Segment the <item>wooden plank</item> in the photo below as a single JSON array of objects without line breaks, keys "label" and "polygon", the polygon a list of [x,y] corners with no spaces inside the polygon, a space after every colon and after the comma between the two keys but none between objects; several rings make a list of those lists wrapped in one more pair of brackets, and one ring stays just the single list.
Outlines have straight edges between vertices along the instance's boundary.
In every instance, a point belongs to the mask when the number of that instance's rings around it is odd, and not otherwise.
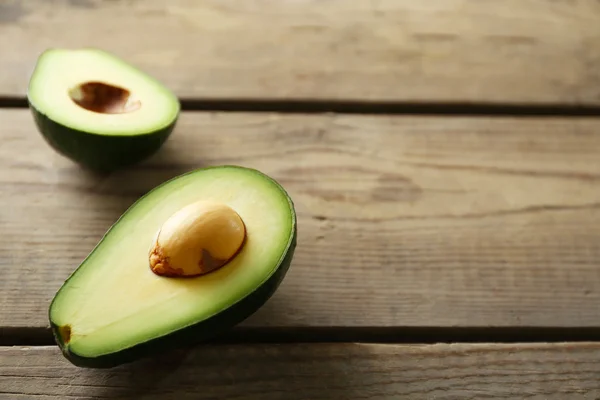
[{"label": "wooden plank", "polygon": [[220,99],[302,99],[380,101],[552,103],[598,105],[600,98],[599,47],[595,45],[600,34],[600,3],[593,0],[554,1],[548,0],[503,0],[494,2],[475,0],[440,0],[421,2],[406,0],[313,0],[291,1],[258,0],[241,2],[234,0],[152,0],[116,1],[82,0],[31,1],[4,0],[0,6],[0,48],[5,56],[0,59],[0,96],[23,96],[37,55],[47,47],[100,47],[118,54],[162,80],[181,97]]},{"label": "wooden plank", "polygon": [[136,168],[101,177],[86,174],[51,150],[37,133],[27,110],[0,110],[2,145],[0,149],[0,269],[0,322],[7,327],[44,327],[47,323],[47,307],[55,291],[118,217],[136,198],[170,177],[198,167],[220,164],[238,164],[260,169],[281,182],[294,198],[299,216],[299,241],[294,263],[278,294],[245,325],[255,327],[459,327],[463,326],[600,327],[600,184],[600,119],[455,118],[435,117],[184,113],[171,139],[157,156]]},{"label": "wooden plank", "polygon": [[206,346],[172,353],[161,358],[150,359],[108,370],[89,370],[76,368],[63,359],[55,347],[28,348],[0,348],[0,399],[39,399],[51,397],[86,399],[115,398],[124,399],[262,399],[392,399],[504,399],[513,398],[571,400],[600,398],[600,343],[566,343],[565,344],[455,345],[440,344],[422,346],[338,344],[228,345]]}]

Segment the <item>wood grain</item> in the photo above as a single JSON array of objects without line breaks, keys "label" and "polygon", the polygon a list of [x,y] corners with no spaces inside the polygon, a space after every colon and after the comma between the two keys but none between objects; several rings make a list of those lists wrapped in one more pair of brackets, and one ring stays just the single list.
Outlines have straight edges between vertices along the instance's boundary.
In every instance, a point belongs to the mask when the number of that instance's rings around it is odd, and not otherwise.
[{"label": "wood grain", "polygon": [[174,353],[109,370],[88,370],[75,368],[65,361],[54,347],[29,348],[0,348],[0,399],[44,399],[50,397],[86,399],[116,398],[123,399],[262,399],[405,399],[495,399],[592,400],[600,397],[600,343],[565,343],[561,344],[499,345],[434,345],[420,346],[336,344],[236,345],[206,346]]},{"label": "wood grain", "polygon": [[0,325],[7,327],[46,327],[47,308],[54,293],[121,213],[143,194],[166,179],[198,167],[220,164],[238,164],[260,169],[282,183],[294,199],[299,216],[299,243],[290,273],[273,299],[243,325],[247,327],[482,327],[497,326],[546,327],[600,327],[600,134],[599,119],[456,118],[432,117],[184,113],[171,139],[159,154],[138,167],[108,176],[91,176],[58,155],[42,141],[27,110],[0,110],[0,189],[0,270]]},{"label": "wood grain", "polygon": [[386,101],[399,102],[493,102],[583,105],[598,105],[600,101],[600,46],[600,3],[594,0],[502,0],[493,2],[477,0],[440,0],[421,2],[406,0],[284,0],[257,0],[241,2],[234,0],[149,0],[117,1],[83,0],[28,1],[4,0],[0,6],[0,48],[5,56],[0,59],[0,96],[23,96],[37,56],[48,47],[99,47],[113,52],[161,79],[181,97],[211,99],[261,99]]}]

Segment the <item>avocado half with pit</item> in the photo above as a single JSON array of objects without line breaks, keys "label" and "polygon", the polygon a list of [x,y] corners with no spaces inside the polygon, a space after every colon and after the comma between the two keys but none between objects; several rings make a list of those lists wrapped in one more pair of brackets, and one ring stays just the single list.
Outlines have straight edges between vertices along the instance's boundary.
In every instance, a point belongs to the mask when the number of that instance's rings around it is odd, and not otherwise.
[{"label": "avocado half with pit", "polygon": [[27,95],[28,103],[38,130],[49,145],[60,154],[89,169],[102,172],[107,172],[135,164],[149,157],[158,151],[173,131],[179,116],[180,104],[176,96],[159,81],[116,56],[100,49],[87,48],[83,49],[48,49],[39,56],[30,80]]},{"label": "avocado half with pit", "polygon": [[136,201],[114,224],[58,291],[49,307],[49,319],[56,342],[67,359],[77,366],[101,368],[111,367],[178,346],[212,338],[238,324],[259,309],[273,294],[288,271],[296,245],[296,216],[292,200],[282,186],[270,177],[256,170],[238,166],[217,166],[192,171],[165,182]]}]

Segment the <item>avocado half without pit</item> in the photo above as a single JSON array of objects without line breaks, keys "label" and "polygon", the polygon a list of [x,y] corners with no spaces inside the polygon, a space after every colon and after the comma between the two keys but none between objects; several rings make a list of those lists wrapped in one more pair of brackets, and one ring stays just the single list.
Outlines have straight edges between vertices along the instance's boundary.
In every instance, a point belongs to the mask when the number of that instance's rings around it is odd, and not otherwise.
[{"label": "avocado half without pit", "polygon": [[43,52],[38,59],[29,82],[27,97],[29,106],[38,130],[46,141],[54,150],[82,166],[98,172],[108,172],[138,163],[157,152],[173,131],[180,113],[180,103],[175,95],[159,81],[116,56],[100,49],[50,49]]},{"label": "avocado half without pit", "polygon": [[292,200],[282,186],[273,179],[256,170],[238,166],[217,166],[191,171],[165,182],[152,190],[135,202],[114,224],[58,291],[50,305],[49,318],[55,339],[63,354],[71,363],[83,367],[103,368],[115,366],[168,349],[212,338],[240,323],[260,308],[276,291],[289,268],[296,245],[296,216]]}]

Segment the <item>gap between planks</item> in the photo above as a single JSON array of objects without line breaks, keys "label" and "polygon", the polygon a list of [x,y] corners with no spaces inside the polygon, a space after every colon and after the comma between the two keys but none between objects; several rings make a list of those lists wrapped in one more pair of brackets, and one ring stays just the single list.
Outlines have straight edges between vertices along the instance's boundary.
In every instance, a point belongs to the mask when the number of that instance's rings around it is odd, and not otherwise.
[{"label": "gap between planks", "polygon": [[[592,327],[578,328],[556,327],[440,327],[282,327],[254,327],[238,326],[205,343],[241,344],[262,343],[327,343],[408,344],[463,343],[500,343],[577,342],[600,341],[600,328]],[[34,346],[55,345],[50,328],[33,327],[29,328],[0,328],[0,346],[18,346],[27,345]]]},{"label": "gap between planks", "polygon": [[[592,106],[553,104],[542,105],[510,103],[486,103],[482,102],[474,103],[450,102],[446,103],[426,102],[370,102],[310,99],[302,100],[281,99],[277,100],[259,99],[227,99],[223,100],[192,98],[180,98],[182,111],[243,112],[270,112],[295,114],[326,113],[376,115],[380,114],[393,115],[407,115],[481,116],[546,117],[600,117],[600,107]],[[26,97],[0,97],[0,108],[28,108]]]}]

